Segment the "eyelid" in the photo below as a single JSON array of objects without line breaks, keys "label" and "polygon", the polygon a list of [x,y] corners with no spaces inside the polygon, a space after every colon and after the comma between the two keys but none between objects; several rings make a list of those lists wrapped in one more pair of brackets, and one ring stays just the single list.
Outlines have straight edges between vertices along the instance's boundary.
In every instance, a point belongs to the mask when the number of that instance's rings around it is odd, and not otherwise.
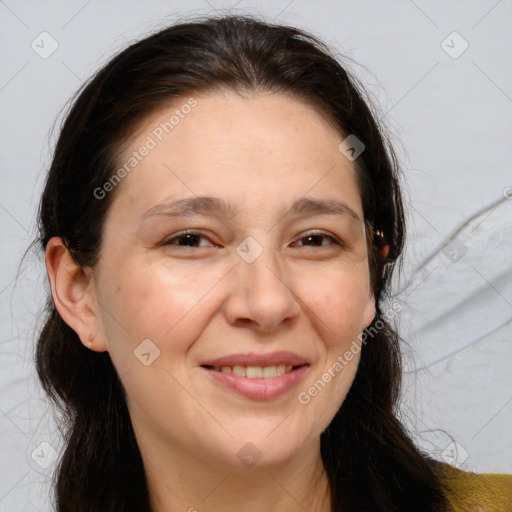
[{"label": "eyelid", "polygon": [[[312,248],[327,247],[334,244],[343,247],[345,246],[345,242],[332,233],[320,230],[316,230],[309,230],[302,233],[292,242],[292,244],[302,240],[311,236],[318,236],[331,239],[332,243],[326,245],[314,246]],[[211,242],[212,246],[217,245],[211,241],[209,237],[200,231],[189,229],[187,229],[174,234],[164,239],[161,245],[178,247],[184,249],[190,249],[204,247],[206,246],[193,247],[170,244],[171,242],[179,238],[189,235],[196,236],[207,239]],[[312,247],[312,246],[304,245],[303,247]]]},{"label": "eyelid", "polygon": [[[161,245],[168,246],[172,245],[178,247],[185,249],[189,249],[194,247],[183,246],[171,244],[173,240],[183,237],[187,235],[191,235],[201,237],[209,240],[213,247],[215,244],[209,238],[209,237],[200,231],[189,229],[187,229],[174,234],[166,238],[162,241]],[[206,246],[201,246],[204,247]]]},{"label": "eyelid", "polygon": [[[313,236],[320,236],[331,239],[335,245],[344,246],[346,245],[340,238],[333,234],[329,232],[318,230],[310,230],[303,233],[291,243],[294,243],[308,237]],[[328,247],[320,245],[316,247]],[[307,245],[303,247],[308,247]],[[331,245],[333,244],[328,244]]]}]

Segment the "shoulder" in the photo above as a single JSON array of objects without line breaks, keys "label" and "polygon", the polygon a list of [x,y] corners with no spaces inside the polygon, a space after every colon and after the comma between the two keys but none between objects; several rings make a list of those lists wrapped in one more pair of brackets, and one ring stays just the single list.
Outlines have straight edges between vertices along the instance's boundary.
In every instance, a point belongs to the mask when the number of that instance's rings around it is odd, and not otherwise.
[{"label": "shoulder", "polygon": [[443,463],[437,463],[436,470],[446,497],[454,512],[512,512],[512,475],[494,473],[480,474],[464,471]]}]

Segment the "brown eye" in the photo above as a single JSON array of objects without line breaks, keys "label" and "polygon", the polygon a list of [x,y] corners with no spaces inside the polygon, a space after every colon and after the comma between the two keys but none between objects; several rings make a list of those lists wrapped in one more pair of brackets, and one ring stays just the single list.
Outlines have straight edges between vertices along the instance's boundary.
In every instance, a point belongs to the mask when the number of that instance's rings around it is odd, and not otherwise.
[{"label": "brown eye", "polygon": [[[315,247],[322,247],[332,245],[337,245],[342,246],[343,244],[340,240],[333,236],[322,232],[312,232],[314,233],[309,233],[302,237],[298,239],[296,243],[304,241],[306,243],[300,244],[300,246]],[[323,241],[327,241],[327,243],[322,243]]]},{"label": "brown eye", "polygon": [[209,240],[207,237],[198,232],[186,231],[173,236],[165,240],[161,245],[169,246],[188,247],[192,248],[197,247],[213,246],[213,244],[207,244],[199,245],[201,240]]}]

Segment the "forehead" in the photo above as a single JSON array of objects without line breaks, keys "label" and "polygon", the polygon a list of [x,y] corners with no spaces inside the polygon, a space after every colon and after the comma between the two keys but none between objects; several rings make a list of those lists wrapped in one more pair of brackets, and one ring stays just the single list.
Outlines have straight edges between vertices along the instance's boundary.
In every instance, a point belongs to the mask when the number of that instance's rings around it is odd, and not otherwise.
[{"label": "forehead", "polygon": [[126,191],[120,194],[134,203],[144,202],[144,207],[176,192],[178,196],[204,195],[215,196],[229,195],[238,190],[240,198],[251,191],[253,196],[263,195],[277,200],[285,192],[298,195],[295,200],[311,191],[323,194],[340,192],[346,199],[352,197],[353,209],[361,213],[355,166],[337,149],[344,137],[321,110],[291,96],[280,94],[254,94],[245,98],[227,89],[213,92],[180,97],[153,113],[144,120],[119,154],[117,160],[118,168],[131,161],[135,164],[121,184]]}]

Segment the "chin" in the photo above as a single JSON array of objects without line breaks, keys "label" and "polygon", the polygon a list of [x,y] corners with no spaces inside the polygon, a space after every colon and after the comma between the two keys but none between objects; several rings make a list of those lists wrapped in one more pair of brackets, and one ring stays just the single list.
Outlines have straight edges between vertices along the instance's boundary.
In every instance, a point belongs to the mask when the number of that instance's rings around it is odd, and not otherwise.
[{"label": "chin", "polygon": [[278,434],[276,431],[272,432],[272,429],[256,432],[252,435],[246,432],[242,435],[234,437],[233,444],[236,448],[234,452],[234,464],[237,468],[258,469],[277,467],[286,465],[297,456],[304,448],[308,444],[308,440],[303,437],[291,437],[288,429],[284,428],[282,432]]}]

